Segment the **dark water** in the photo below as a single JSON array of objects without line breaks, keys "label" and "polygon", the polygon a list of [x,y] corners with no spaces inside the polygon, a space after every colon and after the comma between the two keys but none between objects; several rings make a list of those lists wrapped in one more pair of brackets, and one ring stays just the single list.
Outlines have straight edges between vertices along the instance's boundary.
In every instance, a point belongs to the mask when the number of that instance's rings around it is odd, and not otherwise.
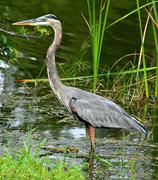
[{"label": "dark water", "polygon": [[[20,52],[18,56],[18,60],[12,65],[6,61],[6,57],[2,56],[0,62],[0,144],[3,146],[7,145],[9,140],[12,149],[18,149],[27,135],[28,129],[34,129],[32,140],[35,148],[43,138],[47,138],[46,146],[63,147],[67,147],[71,146],[79,148],[79,152],[75,159],[73,153],[65,159],[71,163],[83,164],[89,151],[89,142],[86,138],[83,125],[74,121],[63,107],[59,104],[51,90],[48,83],[26,84],[15,83],[15,79],[34,78],[41,78],[46,77],[46,73],[45,68],[43,69],[46,50],[51,42],[53,35],[45,37],[27,39],[11,36],[1,33],[0,35],[6,36],[9,43]],[[96,129],[96,152],[97,156],[94,160],[94,166],[91,171],[96,179],[133,179],[157,179],[158,169],[158,155],[157,157],[158,148],[157,144],[158,140],[157,126],[158,108],[150,103],[149,105],[145,105],[138,111],[127,109],[128,112],[133,112],[144,120],[144,124],[148,126],[150,130],[148,139],[144,142],[142,137],[137,133],[131,133],[120,130]],[[18,30],[11,26],[11,22],[37,17],[44,14],[53,13],[57,15],[62,21],[63,27],[63,40],[56,59],[61,77],[72,77],[92,74],[91,69],[92,69],[90,53],[90,48],[88,43],[89,37],[88,30],[82,17],[80,12],[86,13],[86,2],[62,1],[29,1],[25,2],[19,1],[14,2],[7,0],[2,2],[0,6],[1,14],[1,19],[0,24],[1,28],[11,31]],[[139,39],[139,31],[137,15],[134,15],[114,26],[106,31],[101,62],[101,71],[108,65],[110,65],[118,59],[126,54],[137,52],[140,46]],[[125,14],[136,7],[134,3],[123,0],[111,4],[112,9],[110,13],[109,23],[114,21],[117,18]],[[70,81],[65,83],[91,90],[91,82],[87,81]],[[63,158],[63,153],[55,153],[49,158],[56,159]],[[152,39],[148,39],[148,49],[152,49]],[[81,51],[82,42],[86,42],[85,49]],[[111,162],[112,167],[109,167],[105,161]],[[85,68],[79,68],[78,64]],[[80,54],[85,53],[83,57]],[[149,54],[153,53],[149,51]]]}]

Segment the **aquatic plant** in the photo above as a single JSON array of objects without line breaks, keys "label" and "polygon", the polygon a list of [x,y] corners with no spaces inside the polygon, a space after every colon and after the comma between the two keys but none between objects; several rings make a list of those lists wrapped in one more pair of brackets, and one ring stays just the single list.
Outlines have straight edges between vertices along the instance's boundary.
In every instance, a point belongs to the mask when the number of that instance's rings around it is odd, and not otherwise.
[{"label": "aquatic plant", "polygon": [[144,31],[142,25],[141,16],[140,9],[139,0],[136,0],[137,7],[138,11],[138,16],[140,31],[141,41],[141,45],[139,57],[138,64],[138,68],[139,70],[141,63],[141,59],[143,63],[144,73],[144,77],[145,89],[146,97],[149,98],[149,91],[147,77],[146,65],[145,54],[144,46],[145,38],[146,33],[149,20],[149,16],[147,17],[146,24],[144,28]]},{"label": "aquatic plant", "polygon": [[154,38],[155,45],[156,59],[156,73],[155,88],[155,97],[158,98],[158,36],[157,32],[158,26],[158,15],[156,3],[154,0],[152,0],[153,4],[153,9],[154,19],[152,19],[152,26]]},{"label": "aquatic plant", "polygon": [[93,66],[93,88],[94,94],[96,91],[97,81],[98,77],[99,63],[100,60],[102,47],[104,35],[106,23],[107,21],[109,9],[110,4],[110,0],[107,0],[106,3],[101,0],[99,4],[99,6],[97,9],[97,4],[95,0],[87,0],[88,11],[89,17],[89,22],[85,19],[90,31],[92,48]]},{"label": "aquatic plant", "polygon": [[35,180],[40,179],[40,180],[53,179],[55,180],[64,179],[74,180],[73,179],[79,180],[83,180],[85,179],[83,175],[82,174],[81,169],[80,167],[76,165],[70,166],[65,163],[61,160],[57,161],[53,163],[49,160],[45,158],[39,157],[40,155],[40,151],[43,145],[43,141],[36,150],[32,148],[32,147],[29,141],[24,141],[24,143],[23,147],[18,153],[14,153],[7,150],[4,154],[0,156],[0,179],[16,179],[20,180],[27,179]]},{"label": "aquatic plant", "polygon": [[155,89],[154,94],[157,99],[158,95],[158,39],[157,32],[158,24],[157,26],[158,20],[158,16],[156,4],[158,2],[153,0],[150,2],[147,0],[147,4],[152,3],[149,10],[146,9],[146,11],[148,15],[144,29],[144,33],[143,30],[142,25],[140,11],[140,7],[139,2],[140,1],[136,0],[138,11],[139,24],[140,28],[141,39],[142,43],[140,53],[138,65],[138,69],[139,69],[141,62],[141,58],[142,56],[143,66],[144,70],[145,68],[144,75],[145,89],[146,93],[146,97],[149,98],[150,92],[149,94],[148,79],[146,69],[145,51],[144,46],[146,33],[148,28],[149,20],[152,20],[152,26],[155,48],[155,65],[156,69],[155,84]]},{"label": "aquatic plant", "polygon": [[[118,19],[114,22],[107,26],[106,25],[110,4],[110,0],[106,2],[106,6],[102,0],[100,3],[96,3],[94,0],[90,1],[91,0],[87,0],[88,11],[89,17],[89,22],[84,18],[88,26],[90,31],[92,48],[93,66],[93,90],[95,93],[96,89],[97,83],[99,72],[99,64],[101,53],[102,48],[102,44],[104,36],[105,29],[106,29],[114,25],[119,22],[128,17],[134,13],[138,12],[138,19],[140,30],[141,44],[138,62],[136,81],[139,81],[138,75],[141,64],[143,64],[143,73],[144,81],[143,79],[144,84],[145,92],[147,98],[149,98],[150,94],[149,92],[148,81],[147,69],[148,69],[146,64],[145,51],[144,45],[147,31],[149,23],[150,15],[148,15],[145,26],[143,27],[142,23],[141,10],[149,6],[151,6],[152,7],[154,12],[155,22],[157,22],[157,18],[158,18],[156,6],[157,1],[152,0],[151,2],[148,2],[140,6],[140,2],[137,0],[136,1],[137,8]],[[157,36],[154,24],[153,26],[154,38],[155,42],[156,54],[158,54]],[[158,73],[157,67],[156,69],[156,73],[155,92],[155,97],[157,96],[158,92],[158,77],[157,79]],[[98,9],[98,4],[99,4],[99,8]],[[132,75],[133,71],[131,71]]]}]

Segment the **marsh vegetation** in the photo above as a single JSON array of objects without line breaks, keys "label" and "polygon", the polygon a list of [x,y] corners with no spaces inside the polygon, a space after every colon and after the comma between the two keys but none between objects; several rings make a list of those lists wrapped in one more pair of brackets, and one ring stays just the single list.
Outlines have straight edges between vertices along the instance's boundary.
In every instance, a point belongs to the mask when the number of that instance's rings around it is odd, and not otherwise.
[{"label": "marsh vegetation", "polygon": [[[0,25],[1,30],[0,33],[0,101],[0,154],[0,178],[4,179],[17,177],[21,178],[44,179],[48,179],[52,177],[72,179],[85,179],[88,175],[103,179],[107,177],[111,179],[116,179],[120,178],[125,179],[137,179],[142,178],[156,179],[157,175],[158,129],[158,58],[158,1],[154,0],[138,1],[140,0],[130,1],[122,0],[118,2],[114,2],[109,0],[96,2],[93,0],[82,1],[76,4],[72,1],[66,2],[47,1],[42,4],[40,9],[36,11],[39,2],[24,3],[18,0],[13,4],[8,0],[0,6],[2,14]],[[96,141],[97,145],[96,154],[94,161],[93,168],[89,167],[88,155],[89,145],[85,138],[85,134],[83,126],[72,120],[63,107],[58,104],[48,84],[44,60],[47,48],[52,40],[53,34],[51,29],[47,28],[26,28],[22,27],[18,28],[12,27],[11,23],[16,21],[38,17],[39,15],[48,14],[48,12],[54,13],[62,21],[63,27],[63,40],[56,57],[60,76],[64,83],[82,88],[112,99],[117,103],[123,107],[130,113],[140,118],[140,121],[146,125],[149,129],[149,136],[146,141],[137,133],[130,133],[128,132],[103,129],[97,129],[97,136]],[[51,152],[44,146],[48,146],[60,148],[72,146],[79,149],[79,153],[73,152]],[[25,144],[25,137],[29,134],[27,129],[34,129],[31,140],[28,142],[32,145]],[[46,142],[38,147],[39,142],[43,142],[44,137]],[[44,155],[45,158],[38,157]],[[71,166],[74,162],[75,166]]]}]

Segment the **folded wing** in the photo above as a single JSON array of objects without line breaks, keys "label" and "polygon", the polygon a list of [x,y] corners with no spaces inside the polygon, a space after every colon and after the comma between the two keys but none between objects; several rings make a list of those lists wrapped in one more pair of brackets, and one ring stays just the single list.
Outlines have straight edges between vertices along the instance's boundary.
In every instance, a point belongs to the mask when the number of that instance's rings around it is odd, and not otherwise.
[{"label": "folded wing", "polygon": [[133,117],[126,113],[123,109],[113,102],[107,99],[103,98],[97,98],[95,95],[94,98],[84,98],[78,99],[75,97],[72,98],[70,104],[71,109],[74,114],[76,114],[76,117],[78,117],[78,119],[81,119],[86,122],[90,124],[94,127],[100,127],[117,128],[121,128],[125,129],[136,130],[140,132],[142,132],[146,134],[147,132],[146,128]]}]

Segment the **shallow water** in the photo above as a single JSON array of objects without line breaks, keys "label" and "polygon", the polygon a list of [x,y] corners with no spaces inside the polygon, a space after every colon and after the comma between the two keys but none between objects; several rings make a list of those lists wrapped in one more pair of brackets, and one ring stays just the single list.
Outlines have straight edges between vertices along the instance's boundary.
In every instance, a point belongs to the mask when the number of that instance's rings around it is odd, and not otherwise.
[{"label": "shallow water", "polygon": [[[54,161],[55,160],[62,159],[66,155],[65,162],[72,164],[83,164],[90,161],[87,160],[90,148],[89,140],[86,138],[84,126],[81,124],[73,120],[71,116],[65,110],[57,101],[47,83],[34,86],[30,86],[23,84],[14,84],[15,78],[12,77],[11,68],[9,72],[7,69],[7,76],[9,80],[7,83],[6,78],[1,81],[1,89],[4,89],[1,93],[1,112],[0,123],[1,129],[0,136],[1,152],[4,146],[8,146],[13,150],[20,149],[24,140],[26,140],[28,135],[28,131],[35,128],[32,134],[31,144],[33,144],[33,149],[35,149],[43,139],[47,140],[44,145],[45,149],[42,150],[41,155],[47,156]],[[116,179],[120,178],[127,179],[132,176],[138,179],[150,178],[151,179],[156,179],[157,175],[157,165],[158,161],[157,156],[157,152],[158,148],[157,143],[157,127],[156,125],[150,130],[148,139],[144,141],[142,136],[136,132],[131,133],[120,130],[106,129],[96,129],[96,158],[94,158],[93,167],[90,168],[92,172],[90,176],[93,174],[94,179],[107,179],[105,178]],[[65,147],[79,148],[79,153],[71,152],[65,155],[63,153],[51,152],[50,150],[54,148],[62,148]],[[150,114],[150,117],[153,122],[157,121],[156,109],[153,114]],[[145,122],[147,122],[149,117],[147,114],[146,117]],[[112,167],[108,166],[106,161],[112,165]],[[151,112],[151,106],[147,111]],[[6,76],[2,73],[4,77]],[[4,70],[0,71],[4,72]]]},{"label": "shallow water", "polygon": [[[8,146],[13,150],[20,149],[23,143],[23,140],[27,137],[28,131],[35,128],[32,134],[32,142],[34,149],[43,139],[47,139],[45,145],[46,149],[41,152],[42,155],[47,155],[54,160],[63,158],[63,153],[56,153],[48,154],[51,152],[46,147],[71,147],[80,148],[77,154],[72,152],[66,155],[66,161],[71,163],[83,164],[87,159],[89,151],[89,141],[86,137],[83,125],[73,120],[64,108],[59,104],[51,90],[48,83],[26,84],[15,83],[15,79],[32,78],[36,78],[39,74],[42,68],[46,50],[50,43],[52,37],[38,38],[34,38],[29,40],[20,38],[7,36],[8,39],[12,39],[14,46],[20,52],[18,62],[12,65],[3,60],[5,59],[0,60],[0,145],[1,143],[0,153],[4,146]],[[132,177],[136,179],[156,179],[158,174],[158,158],[157,154],[158,150],[158,128],[157,124],[158,110],[155,105],[150,104],[141,110],[135,114],[144,119],[144,123],[150,128],[148,140],[143,141],[143,137],[138,133],[131,133],[120,130],[106,129],[96,129],[96,157],[91,165],[91,171],[90,176],[94,175],[94,179],[128,179]],[[91,74],[91,71],[82,70],[76,73],[76,68],[69,66],[75,63],[79,63],[81,45],[88,35],[87,28],[80,14],[82,12],[86,13],[86,5],[82,3],[67,2],[63,1],[59,3],[55,1],[47,1],[47,3],[42,3],[39,10],[36,9],[41,1],[27,2],[18,1],[14,4],[11,0],[7,0],[0,5],[0,9],[2,13],[2,18],[6,23],[0,22],[0,26],[10,31],[15,29],[11,26],[11,22],[27,19],[52,12],[60,17],[63,22],[63,41],[60,49],[57,54],[57,62],[60,64],[58,68],[62,77],[76,76],[78,75]],[[104,68],[106,64],[111,64],[117,59],[125,54],[132,52],[139,47],[139,43],[135,39],[139,33],[139,29],[135,21],[135,17],[131,16],[128,20],[123,21],[106,32],[106,36],[103,49],[107,49],[103,53],[100,67]],[[114,16],[122,15],[134,8],[134,3],[129,3],[124,0],[121,8],[119,3],[112,4],[113,9],[111,12],[110,21],[114,21]],[[65,82],[65,83],[81,87],[85,89],[90,90],[89,82],[76,81],[74,82]],[[91,67],[89,53],[87,53],[81,61],[86,63],[86,68]],[[46,72],[44,69],[40,77],[46,77]],[[112,164],[112,168],[107,165],[106,160]],[[149,39],[149,50],[152,46]],[[127,111],[132,112],[128,108]]]}]

